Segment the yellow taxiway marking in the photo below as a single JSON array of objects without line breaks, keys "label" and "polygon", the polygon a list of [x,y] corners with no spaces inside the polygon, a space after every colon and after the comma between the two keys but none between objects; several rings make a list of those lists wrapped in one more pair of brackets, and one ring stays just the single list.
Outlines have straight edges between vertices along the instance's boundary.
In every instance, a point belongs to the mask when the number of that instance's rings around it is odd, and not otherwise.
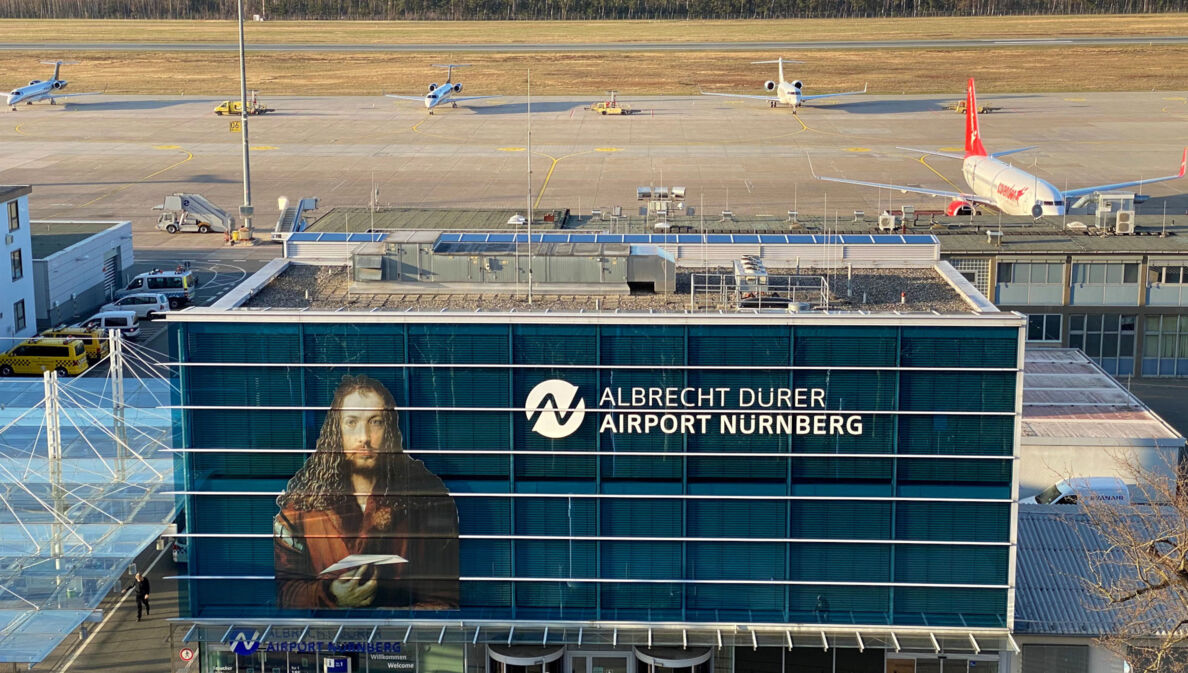
[{"label": "yellow taxiway marking", "polygon": [[870,148],[860,147],[850,147],[843,150],[849,152],[861,153],[870,152]]},{"label": "yellow taxiway marking", "polygon": [[176,145],[157,145],[152,149],[164,150],[168,150],[181,149],[181,147]]},{"label": "yellow taxiway marking", "polygon": [[21,125],[17,124],[14,129],[17,134],[24,135],[28,135],[21,131]]},{"label": "yellow taxiway marking", "polygon": [[265,146],[253,146],[249,148],[253,151],[266,151],[279,149],[274,146],[269,146],[263,145]]},{"label": "yellow taxiway marking", "polygon": [[622,151],[622,148],[610,147],[603,147],[599,148],[595,148],[594,151],[597,152],[617,152]]},{"label": "yellow taxiway marking", "polygon": [[940,178],[959,192],[963,192],[963,190],[934,168],[926,161],[925,157],[919,157],[919,162]]},{"label": "yellow taxiway marking", "polygon": [[552,162],[547,172],[536,199],[533,204],[533,209],[536,209],[541,201],[556,166],[561,160],[590,152],[589,149],[584,151],[576,152],[556,157],[543,153],[536,153],[542,156],[549,158]]},{"label": "yellow taxiway marking", "polygon": [[525,151],[526,148],[522,147],[499,147],[497,151],[508,152],[520,152]]},{"label": "yellow taxiway marking", "polygon": [[1068,97],[1063,99],[1064,101],[1073,102],[1085,102],[1086,98],[1074,97]]},{"label": "yellow taxiway marking", "polygon": [[193,154],[187,151],[185,158],[150,174],[115,189],[110,190],[91,200],[80,205],[80,207],[85,207],[114,194],[127,189],[135,185],[167,171],[193,159]]},{"label": "yellow taxiway marking", "polygon": [[1188,98],[1182,97],[1166,97],[1162,99],[1166,101],[1171,101],[1188,102]]},{"label": "yellow taxiway marking", "polygon": [[962,152],[966,149],[963,147],[943,147],[938,149],[940,151],[951,152]]}]

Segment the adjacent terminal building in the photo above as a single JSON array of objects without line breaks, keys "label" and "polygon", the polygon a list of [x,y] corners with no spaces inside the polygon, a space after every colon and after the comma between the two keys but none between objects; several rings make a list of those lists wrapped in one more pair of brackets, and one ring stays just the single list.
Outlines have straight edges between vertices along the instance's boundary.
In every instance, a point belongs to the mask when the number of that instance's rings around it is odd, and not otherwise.
[{"label": "adjacent terminal building", "polygon": [[398,671],[424,673],[641,673],[661,668],[691,672],[942,673],[1008,670],[1017,651],[1013,639],[1017,477],[1026,319],[997,309],[946,261],[933,235],[739,235],[451,234],[407,232],[289,239],[288,258],[275,261],[213,306],[168,314],[170,348],[176,365],[175,442],[190,551],[174,645],[198,646],[200,671]]}]

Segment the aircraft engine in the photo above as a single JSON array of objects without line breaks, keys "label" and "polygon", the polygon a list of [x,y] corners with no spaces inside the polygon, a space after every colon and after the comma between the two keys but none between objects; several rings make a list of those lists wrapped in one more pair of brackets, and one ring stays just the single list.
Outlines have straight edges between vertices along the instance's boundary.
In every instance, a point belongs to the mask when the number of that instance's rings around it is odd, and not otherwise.
[{"label": "aircraft engine", "polygon": [[55,80],[52,85],[53,89],[60,89],[64,88],[67,84],[67,82],[62,80]]},{"label": "aircraft engine", "polygon": [[33,80],[29,82],[29,85],[33,85],[37,84],[41,82],[41,80]]},{"label": "aircraft engine", "polygon": [[802,82],[798,80],[792,82],[792,86],[799,92],[802,88]]},{"label": "aircraft engine", "polygon": [[950,202],[946,208],[946,215],[951,216],[968,216],[974,214],[974,205],[967,201],[958,199]]},{"label": "aircraft engine", "polygon": [[1031,209],[1031,214],[1034,218],[1038,218],[1042,217],[1043,213],[1043,206],[1039,203],[1035,203]]},{"label": "aircraft engine", "polygon": [[428,87],[428,90],[430,93],[434,91],[438,88],[438,84],[434,83],[430,83]]},{"label": "aircraft engine", "polygon": [[457,83],[453,84],[453,91],[456,93],[460,93],[462,90],[462,84],[460,83]]},{"label": "aircraft engine", "polygon": [[765,91],[774,91],[776,87],[776,83],[773,81],[767,81],[764,85]]}]

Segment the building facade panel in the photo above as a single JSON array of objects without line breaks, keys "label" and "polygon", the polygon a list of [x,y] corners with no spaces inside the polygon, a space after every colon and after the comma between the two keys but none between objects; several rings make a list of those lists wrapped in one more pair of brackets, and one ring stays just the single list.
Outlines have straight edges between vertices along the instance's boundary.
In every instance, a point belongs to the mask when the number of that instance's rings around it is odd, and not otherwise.
[{"label": "building facade panel", "polygon": [[[185,591],[190,619],[472,620],[710,624],[726,622],[1006,629],[1009,622],[1012,475],[1017,433],[1020,328],[964,324],[920,326],[880,323],[765,325],[684,324],[659,318],[654,325],[496,322],[254,323],[238,315],[236,321],[171,322],[170,339],[178,357],[179,444],[185,455],[182,482],[192,548]],[[343,398],[344,377],[366,377],[390,393],[393,423],[382,432],[442,484],[456,516],[456,603],[379,601],[383,588],[360,605],[287,602],[278,548],[319,547],[305,527],[286,527],[282,507],[297,478],[338,433],[349,436]],[[367,520],[371,533],[338,533],[350,547],[368,535],[387,539],[390,523]],[[313,581],[332,593],[333,574]]]}]

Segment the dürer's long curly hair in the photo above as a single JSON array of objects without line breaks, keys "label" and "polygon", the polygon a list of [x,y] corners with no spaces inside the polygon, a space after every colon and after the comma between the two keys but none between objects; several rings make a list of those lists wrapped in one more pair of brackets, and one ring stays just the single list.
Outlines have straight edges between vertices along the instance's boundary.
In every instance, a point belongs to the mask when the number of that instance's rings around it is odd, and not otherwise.
[{"label": "d\u00fcrer's long curly hair", "polygon": [[400,463],[398,456],[404,448],[393,396],[382,383],[364,375],[344,377],[336,391],[330,409],[321,428],[315,451],[289,481],[286,490],[276,500],[282,510],[287,507],[300,511],[326,510],[336,508],[354,499],[353,488],[349,476],[350,464],[345,455],[342,437],[342,409],[346,396],[361,392],[377,395],[382,401],[383,440],[377,451],[376,493],[387,493],[399,483]]}]

